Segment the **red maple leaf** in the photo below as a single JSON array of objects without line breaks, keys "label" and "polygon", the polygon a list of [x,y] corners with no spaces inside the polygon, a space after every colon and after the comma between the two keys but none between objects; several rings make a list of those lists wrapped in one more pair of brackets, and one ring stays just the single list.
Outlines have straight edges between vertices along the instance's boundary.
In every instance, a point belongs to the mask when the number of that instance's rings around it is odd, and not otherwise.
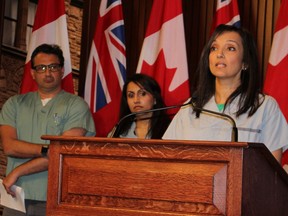
[{"label": "red maple leaf", "polygon": [[[175,105],[179,105],[185,102],[189,96],[189,84],[188,80],[183,83],[175,89],[173,91],[169,91],[169,87],[171,84],[176,72],[177,68],[168,68],[166,64],[165,58],[163,50],[161,50],[158,55],[156,61],[151,65],[149,64],[145,61],[143,61],[142,67],[140,73],[142,73],[150,76],[154,78],[159,84],[161,88],[163,100],[167,106]],[[174,115],[179,109],[178,107],[177,109],[173,109],[168,112],[169,114]]]},{"label": "red maple leaf", "polygon": [[174,105],[182,104],[185,100],[187,100],[190,95],[189,92],[189,84],[188,80],[182,84],[172,91],[169,91],[169,86],[170,86],[176,72],[177,68],[168,68],[166,64],[165,58],[163,50],[161,50],[154,64],[150,65],[145,61],[143,61],[142,67],[140,73],[143,73],[148,75],[154,78],[159,84],[161,88],[162,94],[162,96],[167,106]]}]

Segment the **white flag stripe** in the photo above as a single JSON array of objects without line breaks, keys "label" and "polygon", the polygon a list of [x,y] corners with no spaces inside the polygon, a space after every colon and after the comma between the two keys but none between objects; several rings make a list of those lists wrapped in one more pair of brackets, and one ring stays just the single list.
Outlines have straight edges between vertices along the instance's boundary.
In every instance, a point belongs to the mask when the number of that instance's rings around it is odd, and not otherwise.
[{"label": "white flag stripe", "polygon": [[119,68],[117,60],[118,61],[123,65],[126,65],[126,56],[116,47],[113,44],[110,40],[110,37],[114,37],[112,38],[117,41],[123,48],[125,51],[125,44],[123,44],[121,40],[114,36],[116,35],[111,34],[111,29],[113,29],[118,26],[124,24],[124,21],[122,20],[119,21],[114,23],[105,30],[105,37],[107,41],[108,47],[108,48],[113,65],[114,66],[117,77],[118,78],[121,89],[122,89],[125,82],[122,75],[120,70],[118,70]]},{"label": "white flag stripe", "polygon": [[235,16],[231,19],[232,20],[225,24],[228,25],[232,25],[237,22],[240,21],[240,15],[236,15],[238,16]]},{"label": "white flag stripe", "polygon": [[[143,47],[147,50],[155,50],[155,52],[141,52],[139,60],[140,63],[137,68],[137,73],[141,72],[142,65],[144,60],[151,65],[155,62],[161,49],[163,49],[167,66],[169,68],[176,68],[176,71],[170,86],[169,87],[169,91],[173,91],[186,81],[188,80],[188,70],[186,52],[185,38],[184,34],[183,15],[181,14],[163,24],[161,29],[155,33],[145,38],[143,43]],[[177,50],[184,50],[184,52],[177,52]],[[177,32],[177,34],[174,33]],[[169,37],[166,36],[169,35]],[[177,53],[177,55],[174,54]]]},{"label": "white flag stripe", "polygon": [[223,1],[219,1],[217,2],[217,6],[216,10],[222,9],[221,8],[226,6],[226,5],[230,4],[232,0],[227,0]]},{"label": "white flag stripe", "polygon": [[[111,97],[109,93],[108,88],[105,77],[103,73],[103,69],[101,63],[99,59],[99,56],[95,46],[94,42],[93,40],[92,44],[89,58],[87,67],[87,71],[91,71],[93,70],[93,61],[96,62],[96,68],[97,74],[93,80],[92,74],[92,72],[91,73],[87,73],[86,77],[85,88],[85,93],[84,97],[86,102],[91,106],[91,101],[90,94],[92,85],[92,81],[95,81],[94,82],[96,86],[95,86],[97,89],[97,75],[99,76],[102,84],[107,103],[110,103],[111,101]],[[93,112],[96,112],[96,99],[97,95],[95,94],[94,100],[95,104],[94,106],[93,104],[94,109]],[[96,93],[96,89],[95,92]]]},{"label": "white flag stripe", "polygon": [[286,27],[276,32],[274,35],[273,41],[270,54],[269,63],[274,66],[278,65],[288,54],[288,46],[285,46],[284,44],[286,40],[287,42],[288,36],[288,26],[286,26]]},{"label": "white flag stripe", "polygon": [[102,17],[106,15],[110,10],[118,5],[121,5],[122,4],[121,1],[115,1],[111,4],[110,4],[108,8],[106,7],[108,4],[108,0],[102,0],[100,6],[99,13],[100,17]]},{"label": "white flag stripe", "polygon": [[71,73],[72,69],[71,64],[71,60],[69,46],[64,46],[64,44],[69,44],[67,28],[66,15],[64,14],[54,21],[47,24],[38,29],[32,33],[30,41],[29,47],[25,64],[29,62],[31,57],[31,55],[35,48],[44,43],[48,43],[60,45],[65,59],[64,68],[64,77],[70,73]]}]

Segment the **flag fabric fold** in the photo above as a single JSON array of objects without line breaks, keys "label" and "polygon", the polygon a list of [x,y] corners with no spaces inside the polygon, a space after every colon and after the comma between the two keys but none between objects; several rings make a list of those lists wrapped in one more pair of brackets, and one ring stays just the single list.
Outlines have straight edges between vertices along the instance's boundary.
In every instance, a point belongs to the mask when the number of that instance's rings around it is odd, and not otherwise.
[{"label": "flag fabric fold", "polygon": [[32,33],[29,44],[28,49],[25,65],[23,77],[20,89],[20,93],[25,93],[37,90],[37,86],[35,82],[32,78],[30,70],[31,70],[31,55],[35,48],[44,43],[52,44],[56,44],[60,46],[62,50],[65,59],[64,66],[64,75],[62,81],[62,88],[68,92],[74,93],[74,87],[73,83],[71,61],[67,25],[64,0],[39,0],[35,17]]},{"label": "flag fabric fold", "polygon": [[237,0],[217,0],[216,11],[213,21],[211,29],[211,34],[212,34],[216,27],[221,24],[232,25],[239,27],[240,27],[240,18]]},{"label": "flag fabric fold", "polygon": [[136,72],[146,74],[154,78],[159,84],[161,88],[163,99],[167,106],[172,105],[181,104],[190,97],[190,92],[187,59],[185,37],[182,7],[182,1],[176,0],[154,0],[141,52]]},{"label": "flag fabric fold", "polygon": [[97,136],[106,136],[117,122],[119,117],[120,102],[123,86],[126,79],[126,54],[124,28],[124,23],[122,11],[122,4],[121,0],[101,0],[99,11],[94,37],[92,43],[86,72],[85,89],[84,98],[89,105],[93,116],[97,132]]},{"label": "flag fabric fold", "polygon": [[[288,8],[288,0],[282,0],[277,20],[272,43],[266,74],[264,85],[264,92],[274,97],[277,101],[287,121],[288,121],[288,18],[287,14]],[[282,162],[283,166],[284,164],[288,165],[288,150],[286,150],[283,155]]]}]

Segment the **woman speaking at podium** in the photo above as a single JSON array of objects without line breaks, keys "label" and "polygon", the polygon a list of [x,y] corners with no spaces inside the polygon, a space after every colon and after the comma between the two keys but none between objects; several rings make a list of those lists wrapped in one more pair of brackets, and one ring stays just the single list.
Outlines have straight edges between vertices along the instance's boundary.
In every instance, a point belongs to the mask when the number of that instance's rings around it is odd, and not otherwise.
[{"label": "woman speaking at podium", "polygon": [[276,159],[280,162],[282,153],[282,148],[288,145],[288,132],[287,123],[275,99],[262,93],[262,80],[258,65],[257,49],[252,35],[244,29],[226,25],[219,25],[204,48],[202,52],[198,67],[199,77],[197,89],[193,94],[191,106],[186,106],[180,109],[172,121],[162,139],[206,140],[221,141],[231,141],[231,123],[219,115],[203,112],[203,109],[225,114],[234,119],[239,133],[238,137],[239,141],[246,142],[256,142],[265,144],[272,153]]}]

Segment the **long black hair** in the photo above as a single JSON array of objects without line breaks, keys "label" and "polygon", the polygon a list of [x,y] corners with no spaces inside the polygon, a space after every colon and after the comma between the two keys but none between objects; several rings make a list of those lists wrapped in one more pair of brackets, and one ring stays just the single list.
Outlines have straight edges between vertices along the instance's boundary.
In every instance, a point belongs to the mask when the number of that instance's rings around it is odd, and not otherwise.
[{"label": "long black hair", "polygon": [[[165,107],[164,101],[161,96],[161,89],[158,83],[151,77],[147,75],[141,74],[135,74],[124,84],[122,94],[120,110],[120,119],[127,115],[131,113],[128,105],[127,98],[127,87],[130,82],[132,82],[136,84],[140,87],[144,89],[152,95],[155,99],[155,103],[152,109]],[[160,139],[166,130],[170,122],[170,118],[166,113],[166,111],[158,111],[153,113],[151,120],[151,124],[148,133],[152,139]],[[133,122],[130,118],[122,123],[118,134],[126,136]]]},{"label": "long black hair", "polygon": [[243,53],[243,63],[247,69],[241,71],[241,83],[239,87],[231,94],[225,104],[225,106],[232,103],[235,98],[240,95],[240,101],[239,99],[238,109],[235,114],[238,117],[244,113],[248,112],[248,116],[252,116],[257,110],[262,103],[262,101],[259,95],[261,92],[263,83],[262,82],[262,76],[259,70],[258,62],[257,49],[254,39],[250,32],[242,28],[234,27],[236,26],[224,25],[222,24],[217,27],[202,52],[200,60],[197,71],[199,76],[199,80],[196,92],[193,92],[194,98],[198,98],[194,102],[199,108],[203,108],[203,107],[210,99],[215,93],[215,76],[211,72],[209,66],[209,58],[211,46],[213,42],[217,37],[226,32],[235,32],[239,34],[241,38],[244,52]]}]

